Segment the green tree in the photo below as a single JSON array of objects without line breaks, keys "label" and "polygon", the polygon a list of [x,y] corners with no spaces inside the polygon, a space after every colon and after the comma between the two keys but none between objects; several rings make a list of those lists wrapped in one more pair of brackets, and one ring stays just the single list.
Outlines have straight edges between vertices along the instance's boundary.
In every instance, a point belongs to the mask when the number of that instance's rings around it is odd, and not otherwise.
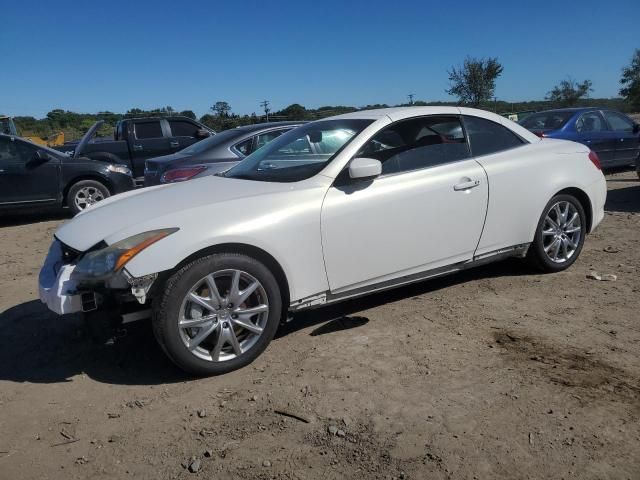
[{"label": "green tree", "polygon": [[622,87],[619,92],[633,107],[635,110],[640,109],[640,49],[636,49],[629,65],[623,68],[620,83]]},{"label": "green tree", "polygon": [[460,103],[477,107],[483,102],[490,100],[494,95],[496,79],[503,73],[503,66],[499,63],[497,58],[477,58],[467,57],[462,66],[454,67],[448,72],[450,88],[445,91],[450,95],[458,97]]},{"label": "green tree", "polygon": [[229,106],[228,102],[222,101],[217,101],[210,109],[219,117],[227,117],[230,115],[231,109],[230,104]]},{"label": "green tree", "polygon": [[283,116],[290,120],[303,120],[307,118],[307,111],[305,107],[299,104],[295,103],[288,106],[284,109],[279,112],[275,112],[274,116]]},{"label": "green tree", "polygon": [[179,115],[187,117],[194,120],[197,118],[195,113],[191,110],[184,110],[180,112]]},{"label": "green tree", "polygon": [[589,92],[592,91],[592,82],[589,80],[585,80],[580,84],[570,77],[566,78],[568,79],[563,80],[547,94],[546,99],[554,103],[564,107],[568,107],[576,105],[582,98],[588,97]]}]

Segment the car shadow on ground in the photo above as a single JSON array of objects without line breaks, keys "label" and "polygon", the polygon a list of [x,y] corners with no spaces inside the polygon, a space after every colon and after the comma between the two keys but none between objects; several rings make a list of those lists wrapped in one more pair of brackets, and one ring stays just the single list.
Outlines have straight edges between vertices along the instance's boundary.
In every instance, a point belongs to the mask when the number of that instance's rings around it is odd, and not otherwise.
[{"label": "car shadow on ground", "polygon": [[636,184],[636,185],[613,189],[608,190],[605,208],[606,211],[624,212],[631,213],[640,213],[640,184]]},{"label": "car shadow on ground", "polygon": [[[128,326],[126,334],[111,344],[100,345],[93,342],[81,316],[71,315],[60,318],[53,314],[37,299],[10,308],[0,314],[0,327],[4,333],[0,338],[0,380],[16,382],[45,383],[59,383],[66,382],[76,375],[84,373],[94,380],[109,384],[132,385],[153,385],[185,381],[191,378],[172,364],[158,346],[153,336],[149,322],[137,322]],[[499,276],[524,275],[533,273],[522,261],[509,260],[448,276],[297,314],[291,322],[281,326],[274,341],[304,329],[311,328],[310,336],[337,335],[341,331],[366,325],[369,320],[358,313],[385,304],[437,291],[459,283]]]}]

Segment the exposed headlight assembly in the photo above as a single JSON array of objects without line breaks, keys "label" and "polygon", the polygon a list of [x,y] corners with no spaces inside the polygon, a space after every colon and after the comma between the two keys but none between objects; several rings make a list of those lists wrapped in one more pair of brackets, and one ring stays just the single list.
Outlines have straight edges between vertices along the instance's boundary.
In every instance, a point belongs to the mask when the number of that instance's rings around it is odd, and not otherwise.
[{"label": "exposed headlight assembly", "polygon": [[129,167],[125,166],[126,165],[114,164],[110,164],[105,168],[110,171],[116,173],[121,173],[127,175],[132,176],[132,172]]},{"label": "exposed headlight assembly", "polygon": [[83,277],[96,280],[104,278],[120,270],[136,255],[140,252],[158,241],[179,230],[178,228],[168,228],[141,233],[122,240],[102,249],[86,253],[82,256],[77,264],[74,272]]}]

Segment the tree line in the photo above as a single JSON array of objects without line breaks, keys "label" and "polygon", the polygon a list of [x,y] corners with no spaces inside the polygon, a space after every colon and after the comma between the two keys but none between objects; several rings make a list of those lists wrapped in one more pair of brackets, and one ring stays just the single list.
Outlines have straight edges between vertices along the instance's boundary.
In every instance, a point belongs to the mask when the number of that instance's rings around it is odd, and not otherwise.
[{"label": "tree line", "polygon": [[148,110],[133,108],[124,113],[102,112],[91,114],[78,113],[59,109],[52,110],[42,119],[26,116],[15,117],[15,122],[21,134],[45,137],[63,131],[68,139],[78,138],[100,119],[105,122],[99,132],[100,136],[110,136],[117,120],[146,116],[161,116],[180,115],[196,120],[217,131],[266,121],[295,120],[313,120],[364,109],[411,105],[422,106],[466,105],[502,113],[532,111],[571,106],[598,106],[626,112],[640,112],[640,49],[636,49],[629,65],[622,68],[620,97],[607,99],[603,98],[596,99],[588,98],[593,86],[590,80],[577,81],[569,76],[549,91],[544,100],[516,102],[499,101],[495,96],[496,80],[504,73],[504,68],[497,58],[466,58],[462,65],[452,67],[449,71],[449,88],[445,91],[459,100],[451,102],[442,101],[428,102],[419,100],[397,105],[378,104],[359,106],[324,106],[314,109],[295,103],[280,110],[261,114],[241,115],[234,113],[230,104],[225,101],[217,101],[210,107],[209,112],[199,117],[191,110],[178,111],[169,106]]}]

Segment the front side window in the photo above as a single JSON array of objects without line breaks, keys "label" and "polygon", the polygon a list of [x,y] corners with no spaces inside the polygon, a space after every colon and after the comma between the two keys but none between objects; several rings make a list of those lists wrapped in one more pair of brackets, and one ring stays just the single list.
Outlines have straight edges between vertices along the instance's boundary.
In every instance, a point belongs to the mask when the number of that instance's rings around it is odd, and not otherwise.
[{"label": "front side window", "polygon": [[0,138],[0,163],[12,162],[20,162],[25,163],[32,159],[39,148],[26,142],[17,141],[6,137],[4,138]]},{"label": "front side window", "polygon": [[15,141],[13,141],[7,137],[0,137],[0,164],[5,164],[11,161],[13,161],[17,154],[15,145]]},{"label": "front side window", "polygon": [[183,120],[169,120],[169,123],[173,137],[191,137],[196,138],[199,127],[193,123]]},{"label": "front side window", "polygon": [[160,121],[151,121],[147,122],[136,122],[134,125],[136,139],[141,139],[162,138],[163,134]]},{"label": "front side window", "polygon": [[580,116],[576,123],[576,131],[580,133],[599,132],[608,130],[605,125],[604,120],[601,115],[597,112],[589,112]]},{"label": "front side window", "polygon": [[621,114],[614,112],[609,111],[605,111],[604,113],[610,126],[611,126],[612,130],[620,132],[629,132],[629,133],[633,131],[634,123],[627,117]]},{"label": "front side window", "polygon": [[518,147],[524,144],[523,140],[510,130],[502,125],[487,119],[469,116],[463,116],[465,126],[469,140],[472,154],[475,157],[499,152]]},{"label": "front side window", "polygon": [[459,119],[454,116],[430,116],[402,121],[385,128],[377,134],[358,152],[357,156],[378,159],[382,164],[382,174],[391,174],[431,167],[464,159],[470,156],[463,129]]},{"label": "front side window", "polygon": [[312,177],[318,173],[356,136],[370,124],[373,120],[357,119],[336,119],[318,121],[310,123],[281,135],[277,138],[251,154],[225,174],[225,177],[245,179],[259,181],[286,182],[296,182]]}]

